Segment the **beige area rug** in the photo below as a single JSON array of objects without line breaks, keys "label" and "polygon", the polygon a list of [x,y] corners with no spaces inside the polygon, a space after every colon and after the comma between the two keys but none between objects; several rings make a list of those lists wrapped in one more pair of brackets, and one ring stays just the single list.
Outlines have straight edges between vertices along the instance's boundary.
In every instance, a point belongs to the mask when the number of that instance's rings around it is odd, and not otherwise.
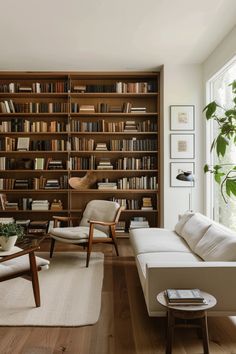
[{"label": "beige area rug", "polygon": [[[82,252],[55,252],[51,261],[49,269],[40,271],[39,275],[41,298],[41,308],[36,308],[35,306],[31,282],[21,278],[12,279],[8,281],[0,283],[0,326],[54,326],[67,327],[88,325],[97,322],[100,313],[101,303],[101,297],[104,267],[104,254],[97,252],[91,253],[90,263],[88,268],[85,267],[86,261],[86,253]],[[48,253],[40,253],[39,256],[49,259]]]}]

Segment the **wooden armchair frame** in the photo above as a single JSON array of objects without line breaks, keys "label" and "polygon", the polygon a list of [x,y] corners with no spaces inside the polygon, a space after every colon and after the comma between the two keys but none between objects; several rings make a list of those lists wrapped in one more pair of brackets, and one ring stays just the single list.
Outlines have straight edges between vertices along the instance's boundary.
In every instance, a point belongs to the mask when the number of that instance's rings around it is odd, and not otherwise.
[{"label": "wooden armchair frame", "polygon": [[[87,251],[86,266],[87,268],[89,265],[90,256],[92,249],[92,244],[99,243],[106,243],[113,244],[115,248],[117,256],[119,256],[119,254],[116,236],[115,229],[117,223],[119,219],[121,213],[124,208],[125,207],[121,207],[117,209],[117,211],[116,216],[114,221],[113,222],[109,222],[96,220],[89,220],[89,234],[88,239],[79,243],[75,243],[71,242],[71,244],[75,244],[75,245],[87,247]],[[106,226],[109,227],[109,237],[107,237],[95,239],[93,236],[95,224],[96,225]],[[54,227],[58,227],[60,221],[71,223],[73,221],[81,219],[77,217],[74,217],[53,216],[54,222]],[[50,258],[52,257],[54,249],[55,243],[55,239],[51,236]]]}]

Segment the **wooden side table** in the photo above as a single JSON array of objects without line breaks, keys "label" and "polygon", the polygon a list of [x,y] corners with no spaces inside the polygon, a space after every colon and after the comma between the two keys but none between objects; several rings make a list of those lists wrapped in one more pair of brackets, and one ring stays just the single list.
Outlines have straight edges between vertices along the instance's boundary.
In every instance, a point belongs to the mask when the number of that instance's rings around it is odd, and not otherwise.
[{"label": "wooden side table", "polygon": [[[204,354],[209,354],[208,326],[207,325],[207,310],[215,306],[217,302],[215,297],[205,292],[201,291],[201,293],[206,300],[208,304],[198,305],[170,305],[166,299],[165,290],[157,295],[157,301],[162,305],[167,308],[167,326],[166,349],[166,354],[172,354],[172,345],[175,327],[193,327],[200,328],[201,330],[204,352]],[[199,324],[194,325],[188,324],[176,324],[175,319],[190,320],[199,320]]]}]

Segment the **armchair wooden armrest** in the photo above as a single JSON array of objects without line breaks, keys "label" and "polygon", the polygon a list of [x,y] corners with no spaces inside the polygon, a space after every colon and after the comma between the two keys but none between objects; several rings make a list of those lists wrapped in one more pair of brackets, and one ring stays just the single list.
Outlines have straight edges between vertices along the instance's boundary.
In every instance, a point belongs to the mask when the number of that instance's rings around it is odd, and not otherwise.
[{"label": "armchair wooden armrest", "polygon": [[9,260],[25,255],[33,252],[41,248],[39,246],[35,246],[33,247],[32,247],[26,250],[19,251],[15,253],[8,256],[4,256],[3,258],[0,258],[0,263],[2,263]]},{"label": "armchair wooden armrest", "polygon": [[96,224],[104,226],[111,226],[116,225],[116,224],[115,220],[114,222],[97,221],[98,220],[89,220],[89,223],[92,224]]}]

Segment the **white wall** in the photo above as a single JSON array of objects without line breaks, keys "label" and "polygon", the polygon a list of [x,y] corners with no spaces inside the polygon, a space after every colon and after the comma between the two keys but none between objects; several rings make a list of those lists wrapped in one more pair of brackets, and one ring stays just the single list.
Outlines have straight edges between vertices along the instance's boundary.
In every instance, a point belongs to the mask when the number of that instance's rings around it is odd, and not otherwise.
[{"label": "white wall", "polygon": [[[169,228],[173,228],[177,221],[179,215],[188,209],[189,203],[188,204],[190,188],[180,187],[170,187],[170,162],[191,162],[195,161],[195,186],[193,189],[193,210],[203,212],[203,184],[204,148],[203,144],[204,140],[203,130],[204,120],[202,116],[203,98],[202,73],[202,65],[197,64],[195,65],[165,65],[164,68],[164,129],[164,172],[163,176],[164,188],[164,227]],[[170,159],[170,112],[169,114],[170,105],[195,105],[195,159],[182,160]],[[189,133],[194,133],[190,130]],[[172,133],[178,133],[176,131]]]},{"label": "white wall", "polygon": [[235,55],[236,55],[236,25],[232,30],[216,48],[206,60],[203,64],[203,71],[204,91],[205,89],[205,85],[207,81],[208,80],[219,70]]}]

